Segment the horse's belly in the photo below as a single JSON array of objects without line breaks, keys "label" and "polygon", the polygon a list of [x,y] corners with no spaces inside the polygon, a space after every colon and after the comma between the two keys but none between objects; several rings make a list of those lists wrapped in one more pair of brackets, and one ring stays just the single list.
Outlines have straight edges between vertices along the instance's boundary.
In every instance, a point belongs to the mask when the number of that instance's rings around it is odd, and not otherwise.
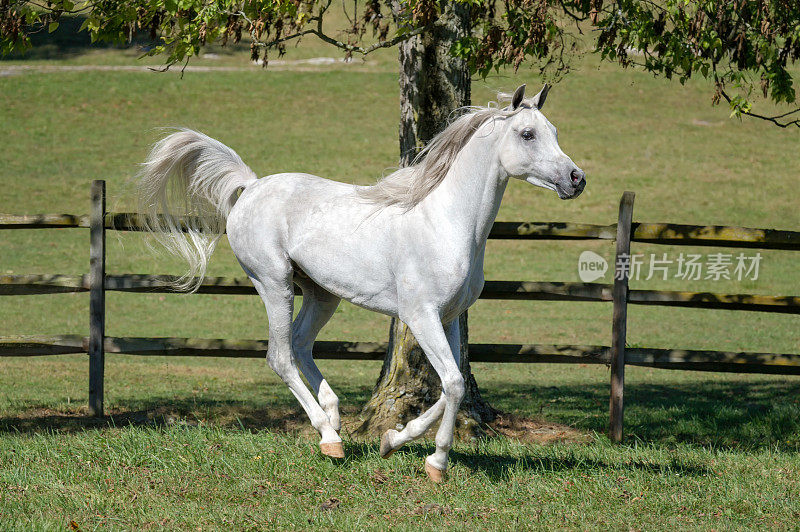
[{"label": "horse's belly", "polygon": [[367,309],[393,316],[397,316],[397,289],[392,267],[392,255],[393,245],[387,237],[383,226],[363,219],[363,214],[357,211],[351,212],[340,208],[337,216],[331,211],[299,222],[292,227],[289,243],[289,255],[301,270],[318,284],[339,297]]},{"label": "horse's belly", "polygon": [[391,278],[383,268],[376,268],[374,263],[340,254],[328,249],[329,253],[310,253],[296,252],[293,256],[293,260],[305,275],[334,295],[366,309],[393,316],[397,316],[397,300],[396,289]]}]

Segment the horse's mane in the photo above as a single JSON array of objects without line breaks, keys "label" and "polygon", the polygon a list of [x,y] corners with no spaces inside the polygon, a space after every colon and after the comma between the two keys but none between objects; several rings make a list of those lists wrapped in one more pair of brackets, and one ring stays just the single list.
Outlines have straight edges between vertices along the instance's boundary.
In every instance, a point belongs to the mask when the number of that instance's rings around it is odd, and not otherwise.
[{"label": "horse's mane", "polygon": [[396,206],[407,211],[418,204],[434,190],[445,178],[460,151],[483,124],[496,117],[509,116],[518,112],[507,109],[500,109],[498,105],[484,107],[467,107],[460,110],[465,113],[453,121],[441,132],[434,137],[417,155],[410,166],[402,168],[384,177],[374,185],[360,189],[359,194],[362,198],[381,207]]}]

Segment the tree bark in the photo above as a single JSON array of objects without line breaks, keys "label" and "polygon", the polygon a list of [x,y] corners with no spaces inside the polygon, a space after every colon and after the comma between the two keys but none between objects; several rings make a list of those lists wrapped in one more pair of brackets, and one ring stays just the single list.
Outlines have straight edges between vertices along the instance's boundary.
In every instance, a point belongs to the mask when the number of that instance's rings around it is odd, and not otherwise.
[{"label": "tree bark", "polygon": [[[399,48],[401,104],[400,144],[401,166],[407,166],[412,162],[418,150],[446,126],[453,110],[470,104],[470,77],[468,68],[464,61],[451,56],[450,49],[455,41],[469,32],[469,7],[448,2],[443,4],[443,12],[432,30],[402,43]],[[360,414],[363,422],[355,433],[359,435],[378,435],[389,429],[399,430],[409,421],[417,417],[434,403],[441,395],[441,382],[407,326],[397,318],[391,322],[389,347],[379,378],[372,395]],[[474,378],[471,373],[467,349],[468,343],[467,312],[459,318],[461,331],[460,365],[466,386],[466,394],[460,410],[456,431],[459,438],[475,438],[482,434],[482,425],[495,419],[495,411],[482,398]]]}]

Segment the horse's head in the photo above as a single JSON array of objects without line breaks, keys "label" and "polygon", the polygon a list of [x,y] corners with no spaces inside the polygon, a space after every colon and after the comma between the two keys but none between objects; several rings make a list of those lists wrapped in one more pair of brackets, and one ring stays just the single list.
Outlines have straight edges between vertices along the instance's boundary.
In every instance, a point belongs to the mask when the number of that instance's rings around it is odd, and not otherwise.
[{"label": "horse's head", "polygon": [[556,129],[541,112],[550,86],[546,84],[542,90],[531,99],[524,99],[525,85],[520,86],[515,92],[510,105],[507,111],[516,111],[507,119],[508,126],[500,144],[500,162],[510,176],[527,181],[529,183],[556,191],[560,199],[571,199],[579,196],[586,186],[585,173],[559,147]]}]

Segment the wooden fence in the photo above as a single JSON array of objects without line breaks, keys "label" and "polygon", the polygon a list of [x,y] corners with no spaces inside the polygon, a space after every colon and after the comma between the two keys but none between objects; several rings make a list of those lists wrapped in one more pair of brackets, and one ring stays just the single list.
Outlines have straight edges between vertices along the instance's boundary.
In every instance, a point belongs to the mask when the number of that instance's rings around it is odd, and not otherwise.
[{"label": "wooden fence", "polygon": [[[620,257],[629,256],[631,241],[657,244],[793,250],[800,250],[800,232],[722,226],[640,223],[632,221],[634,194],[626,191],[621,198],[618,223],[609,225],[526,222],[496,222],[489,236],[494,239],[559,240],[616,240],[614,284],[557,282],[486,281],[481,299],[577,301],[613,302],[611,345],[469,344],[471,361],[530,363],[598,363],[611,365],[610,436],[616,442],[623,438],[624,365],[635,365],[671,369],[800,375],[800,354],[787,354],[626,347],[627,305],[632,304],[800,314],[800,297],[630,289]],[[178,338],[125,338],[105,336],[105,291],[160,293],[172,291],[169,283],[174,277],[162,275],[105,275],[105,238],[107,230],[140,231],[138,214],[105,212],[105,181],[93,181],[91,215],[0,215],[0,229],[90,228],[90,267],[88,275],[0,275],[0,295],[24,295],[75,292],[90,292],[89,336],[0,336],[0,356],[32,356],[89,353],[89,405],[91,414],[103,416],[104,353],[136,355],[239,357],[264,357],[267,341]],[[314,357],[320,359],[379,360],[386,356],[386,343],[333,341],[317,341],[314,347]],[[256,294],[248,278],[205,278],[197,293],[214,294]]]}]

